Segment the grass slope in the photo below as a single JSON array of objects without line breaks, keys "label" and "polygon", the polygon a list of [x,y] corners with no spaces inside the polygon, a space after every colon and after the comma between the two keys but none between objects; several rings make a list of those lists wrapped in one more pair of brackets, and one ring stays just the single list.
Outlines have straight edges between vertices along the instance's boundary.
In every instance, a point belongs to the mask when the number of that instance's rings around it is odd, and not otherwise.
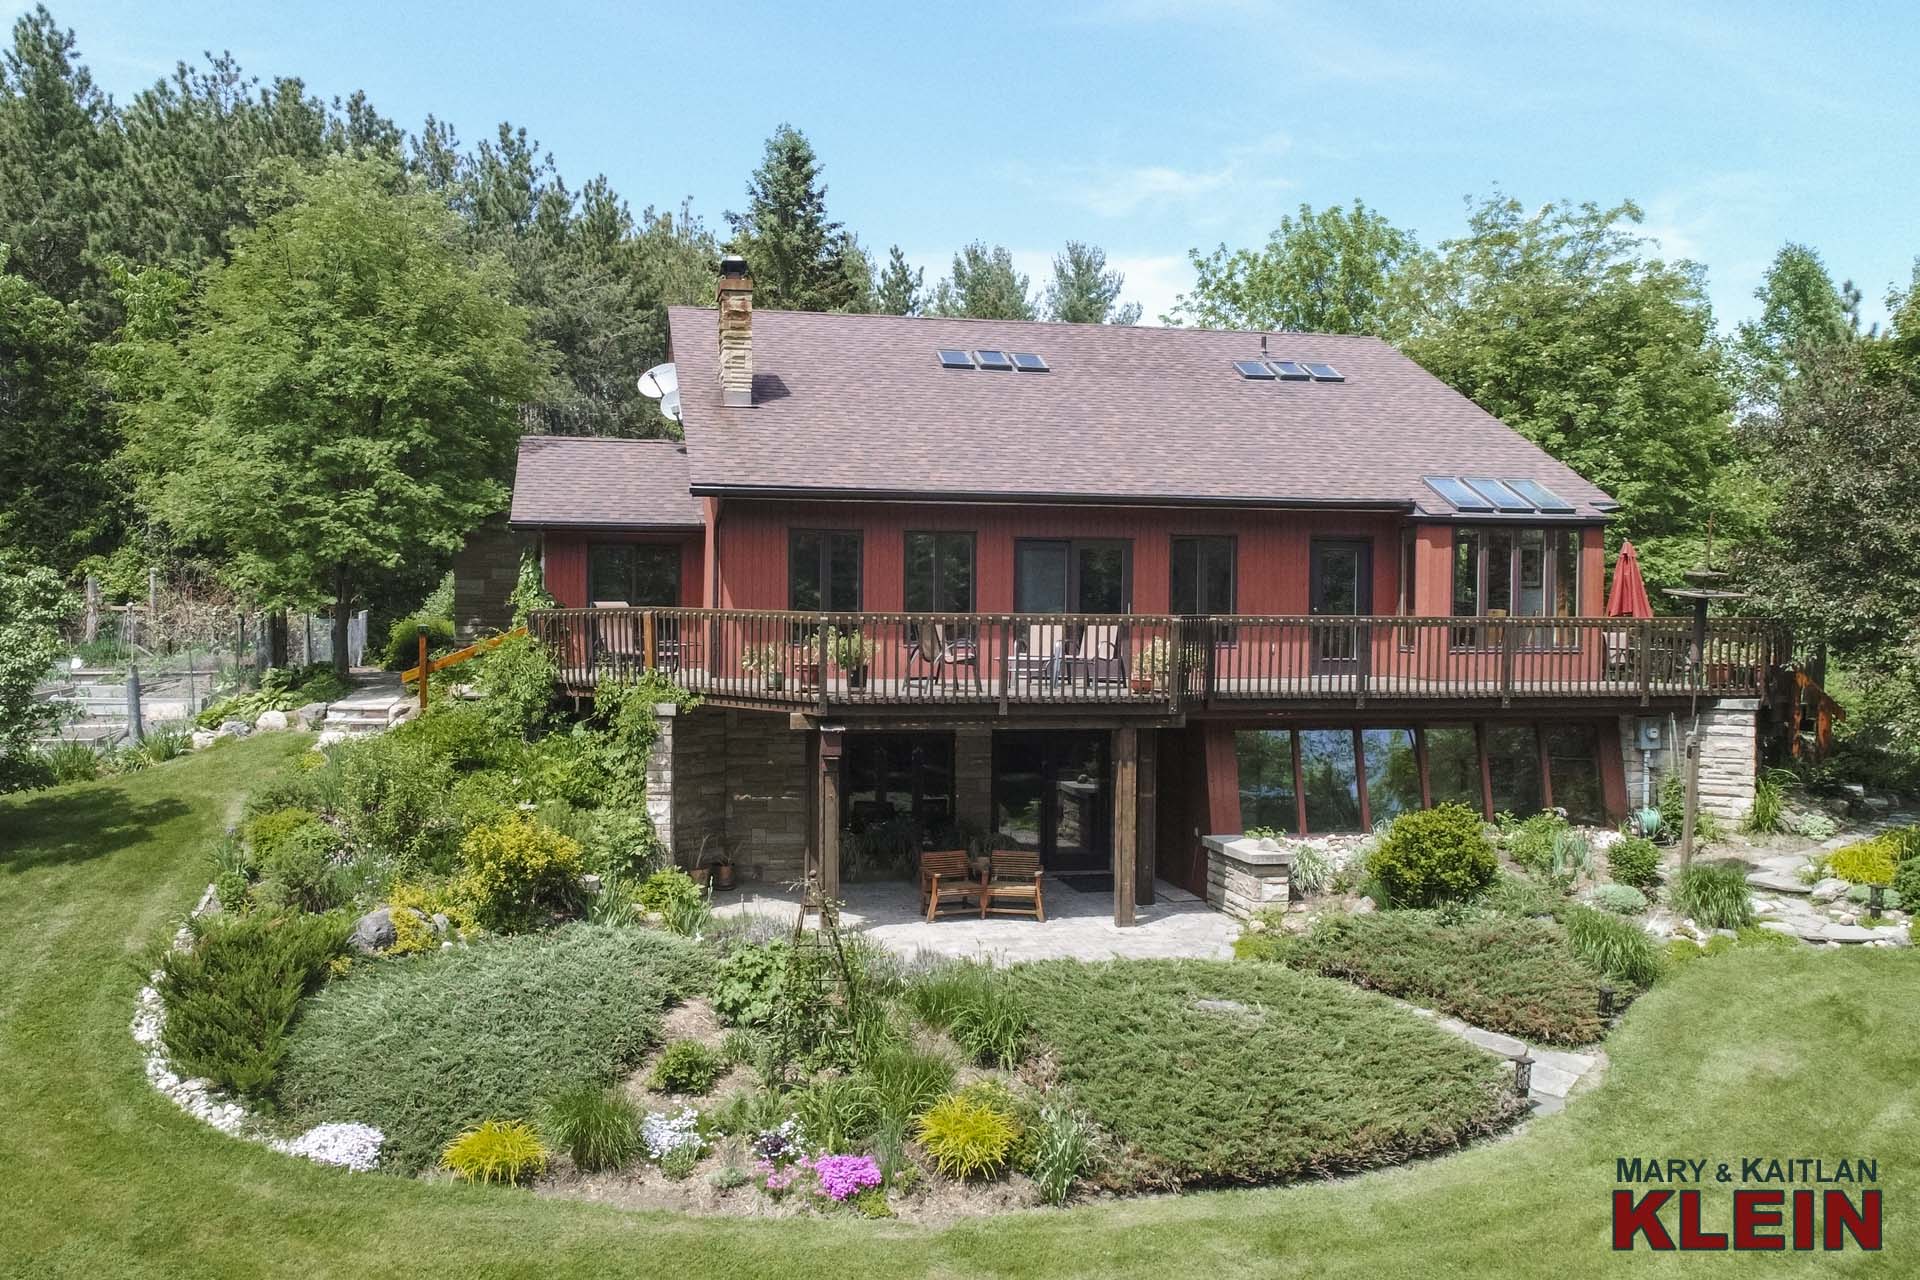
[{"label": "grass slope", "polygon": [[[638,1214],[490,1189],[408,1182],[323,1169],[225,1138],[186,1117],[148,1088],[126,1029],[141,976],[132,960],[173,925],[208,879],[199,848],[229,822],[245,789],[301,746],[294,735],[266,735],[123,778],[0,801],[0,1188],[0,1276],[360,1277],[390,1273],[399,1259],[431,1258],[436,1271],[460,1276],[891,1277],[1367,1277],[1471,1275],[1847,1276],[1911,1274],[1919,1244],[1920,1169],[1903,1155],[1920,1148],[1919,1074],[1920,964],[1900,951],[1740,952],[1697,964],[1635,1005],[1608,1048],[1614,1064],[1603,1089],[1517,1138],[1433,1162],[1326,1185],[1180,1196],[965,1223],[937,1232],[848,1219],[732,1221]],[[1615,1155],[1686,1155],[1713,1160],[1757,1154],[1879,1154],[1889,1214],[1884,1252],[1755,1259],[1738,1255],[1613,1256],[1605,1232]]]}]

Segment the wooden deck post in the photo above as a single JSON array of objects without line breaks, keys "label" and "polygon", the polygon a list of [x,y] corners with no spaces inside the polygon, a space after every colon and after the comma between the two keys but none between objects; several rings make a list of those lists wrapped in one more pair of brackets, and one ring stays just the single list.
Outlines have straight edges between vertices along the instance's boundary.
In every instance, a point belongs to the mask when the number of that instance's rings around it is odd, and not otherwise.
[{"label": "wooden deck post", "polygon": [[1113,828],[1114,920],[1116,926],[1125,927],[1135,925],[1138,785],[1138,730],[1128,727],[1113,730]]},{"label": "wooden deck post", "polygon": [[1137,902],[1142,905],[1153,905],[1155,901],[1155,883],[1157,852],[1157,832],[1158,730],[1148,729],[1139,731],[1138,752],[1138,780],[1136,812],[1136,830],[1135,885]]},{"label": "wooden deck post", "polygon": [[643,672],[652,672],[656,665],[656,628],[655,613],[648,609],[643,615]]},{"label": "wooden deck post", "polygon": [[840,810],[843,730],[837,727],[822,727],[818,732],[819,783],[816,822],[816,888],[819,901],[837,900],[840,887]]}]

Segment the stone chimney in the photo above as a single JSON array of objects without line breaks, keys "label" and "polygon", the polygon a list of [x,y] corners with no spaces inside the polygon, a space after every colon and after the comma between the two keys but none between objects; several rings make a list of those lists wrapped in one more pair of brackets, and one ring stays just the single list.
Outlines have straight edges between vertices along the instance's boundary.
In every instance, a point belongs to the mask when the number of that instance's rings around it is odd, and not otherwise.
[{"label": "stone chimney", "polygon": [[749,408],[753,403],[752,386],[754,371],[752,340],[752,284],[744,257],[729,255],[721,259],[718,293],[719,325],[719,375],[724,406]]}]

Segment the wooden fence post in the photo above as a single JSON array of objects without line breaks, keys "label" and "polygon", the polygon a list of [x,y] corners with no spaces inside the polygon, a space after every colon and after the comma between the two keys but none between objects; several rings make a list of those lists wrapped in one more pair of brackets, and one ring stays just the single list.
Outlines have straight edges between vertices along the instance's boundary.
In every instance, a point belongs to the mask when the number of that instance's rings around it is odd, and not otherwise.
[{"label": "wooden fence post", "polygon": [[422,624],[417,630],[419,669],[419,688],[418,692],[420,713],[424,716],[428,708],[428,691],[429,677],[428,654],[429,645],[428,628]]}]

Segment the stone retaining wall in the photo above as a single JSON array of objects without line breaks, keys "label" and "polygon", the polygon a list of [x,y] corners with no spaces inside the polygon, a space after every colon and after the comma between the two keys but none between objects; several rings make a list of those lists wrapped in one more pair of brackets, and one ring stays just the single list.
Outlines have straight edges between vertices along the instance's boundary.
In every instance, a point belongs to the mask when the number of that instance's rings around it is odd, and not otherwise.
[{"label": "stone retaining wall", "polygon": [[1243,920],[1269,905],[1284,907],[1290,899],[1290,872],[1293,854],[1271,839],[1256,840],[1235,836],[1206,836],[1203,840],[1208,856],[1207,901],[1211,907]]},{"label": "stone retaining wall", "polygon": [[662,730],[648,765],[648,810],[676,865],[690,868],[716,857],[723,849],[731,854],[740,877],[778,884],[797,881],[803,873],[808,832],[806,734],[792,730],[785,715],[708,708],[680,711],[668,703],[656,707]]}]

